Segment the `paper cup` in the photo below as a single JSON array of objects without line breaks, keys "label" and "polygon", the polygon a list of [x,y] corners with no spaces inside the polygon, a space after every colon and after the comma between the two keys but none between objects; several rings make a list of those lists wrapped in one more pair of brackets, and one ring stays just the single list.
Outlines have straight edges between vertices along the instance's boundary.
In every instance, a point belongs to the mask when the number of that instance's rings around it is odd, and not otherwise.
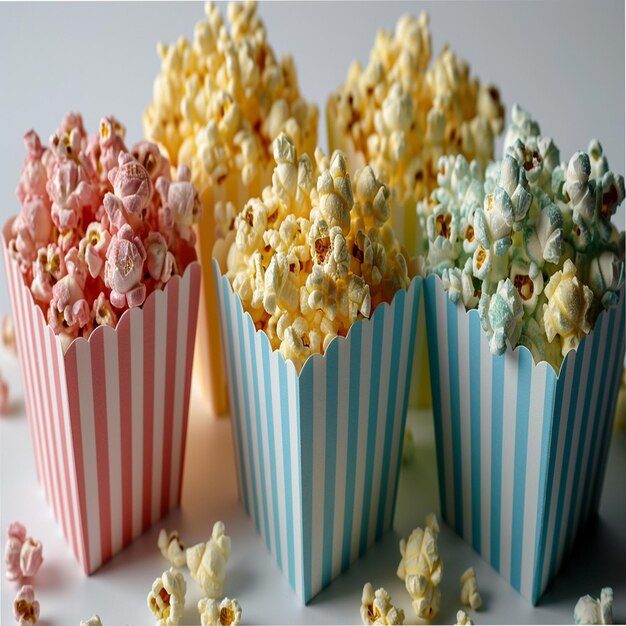
[{"label": "paper cup", "polygon": [[406,414],[421,278],[413,279],[408,290],[399,292],[391,303],[378,306],[370,319],[355,322],[346,338],[336,338],[324,354],[311,356],[298,376],[294,364],[272,349],[265,333],[258,331],[214,259],[230,400],[240,497],[277,562],[302,602],[307,603],[392,526]]},{"label": "paper cup", "polygon": [[624,351],[624,295],[622,290],[619,306],[601,313],[591,334],[566,356],[558,376],[546,362],[535,365],[530,352],[524,346],[492,357],[476,310],[466,311],[462,304],[452,304],[438,277],[430,276],[424,283],[440,497],[442,517],[525,598],[536,604],[589,518],[597,511],[603,479]]},{"label": "paper cup", "polygon": [[46,322],[7,247],[8,233],[5,227],[3,249],[20,361],[26,406],[39,482],[72,550],[87,575],[92,573],[179,503],[185,446],[192,366],[201,274],[198,262],[190,264],[182,277],[172,277],[164,290],[151,293],[142,307],[124,311],[115,329],[99,326],[88,339],[77,338],[64,354],[61,341]]},{"label": "paper cup", "polygon": [[210,414],[215,416],[228,413],[228,402],[226,377],[222,366],[223,358],[220,337],[216,287],[212,267],[212,251],[216,240],[215,227],[214,207],[217,201],[230,201],[239,212],[251,197],[260,197],[263,188],[271,182],[272,169],[260,173],[248,187],[243,185],[238,171],[231,171],[221,185],[207,185],[202,191],[203,218],[197,228],[197,252],[202,268],[203,278],[202,282],[198,326],[196,340],[196,360],[194,364],[194,381],[201,393]]}]

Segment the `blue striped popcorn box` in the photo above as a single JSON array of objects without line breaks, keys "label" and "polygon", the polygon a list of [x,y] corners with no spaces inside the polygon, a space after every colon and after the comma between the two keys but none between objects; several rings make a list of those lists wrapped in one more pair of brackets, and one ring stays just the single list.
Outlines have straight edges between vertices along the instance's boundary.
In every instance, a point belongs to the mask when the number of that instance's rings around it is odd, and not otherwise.
[{"label": "blue striped popcorn box", "polygon": [[273,556],[302,602],[306,604],[392,527],[410,383],[421,283],[421,278],[413,279],[408,290],[397,293],[391,304],[379,304],[371,318],[355,322],[346,338],[335,338],[324,354],[311,356],[298,375],[293,364],[272,348],[265,332],[256,330],[250,315],[245,312],[228,279],[222,275],[218,262],[213,258],[218,297],[237,465],[240,498]]},{"label": "blue striped popcorn box", "polygon": [[591,516],[597,511],[603,480],[624,352],[624,290],[617,307],[601,313],[591,333],[566,357],[558,374],[545,362],[535,364],[530,352],[524,346],[493,357],[476,310],[466,312],[462,303],[452,304],[438,276],[431,276],[423,282],[428,337],[438,473],[442,517],[525,598],[536,604]]}]

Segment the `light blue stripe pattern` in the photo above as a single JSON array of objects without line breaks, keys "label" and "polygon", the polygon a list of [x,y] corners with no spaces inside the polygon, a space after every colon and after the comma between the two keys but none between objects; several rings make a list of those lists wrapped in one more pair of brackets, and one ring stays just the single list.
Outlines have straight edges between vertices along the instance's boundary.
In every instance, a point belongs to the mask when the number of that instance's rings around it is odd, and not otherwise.
[{"label": "light blue stripe pattern", "polygon": [[[489,397],[481,397],[482,376],[489,368],[480,365],[486,339],[480,328],[477,311],[464,313],[446,298],[445,306],[436,304],[443,290],[439,277],[432,276],[424,281],[424,292],[442,517],[462,534],[469,521],[460,519],[459,493],[469,478],[462,473],[470,470],[472,531],[471,540],[476,550],[488,557],[495,569],[534,604],[538,601],[591,514],[597,507],[605,469],[613,413],[616,400],[625,345],[623,288],[617,307],[601,314],[594,331],[566,358],[558,376],[547,364],[535,365],[529,352],[522,347],[517,355],[509,353],[490,359]],[[481,447],[481,416],[485,412],[491,419],[490,483],[481,483],[480,466],[485,461]],[[461,421],[470,418],[471,464],[463,463],[454,442],[461,434]],[[441,380],[450,379],[450,416],[443,416]],[[459,397],[460,406],[455,405],[456,386],[463,376],[469,376],[469,398]],[[530,420],[531,404],[537,393],[542,394],[543,420]],[[511,533],[501,532],[507,516],[502,508],[502,493],[513,510]],[[509,459],[503,459],[503,436],[512,437],[506,446],[513,451],[512,471],[503,472]],[[444,447],[442,422],[449,419],[452,445],[450,450]],[[464,364],[459,361],[460,345],[469,345],[469,358]],[[593,405],[594,385],[603,384],[602,399]],[[489,546],[482,545],[483,527],[490,524]],[[516,390],[516,404],[512,407],[505,393]],[[501,572],[504,561],[502,554],[510,555],[510,567]],[[446,501],[454,502],[456,512],[446,510]],[[511,537],[511,545],[500,545],[508,533]],[[489,497],[489,508],[484,510],[484,497]],[[446,476],[445,467],[451,467],[453,476]],[[529,446],[537,446],[538,454],[532,454]],[[447,361],[449,372],[439,371]],[[461,467],[461,479],[457,474],[457,467]],[[528,468],[530,462],[539,464]]]},{"label": "light blue stripe pattern", "polygon": [[[375,540],[390,529],[388,508],[396,503],[387,491],[390,484],[397,491],[397,480],[391,480],[400,462],[421,285],[421,279],[414,280],[406,294],[400,293],[391,304],[378,306],[371,319],[353,325],[347,339],[334,340],[324,357],[314,356],[304,366],[299,376],[278,352],[273,352],[266,336],[256,331],[252,320],[214,262],[220,305],[226,319],[221,319],[233,403],[233,433],[241,448],[240,468],[242,499],[259,530],[262,520],[265,530],[263,538],[301,600],[306,603],[331,581],[334,575],[333,562],[341,564],[341,572]],[[336,485],[343,484],[343,477],[337,474],[336,460],[343,453],[346,458],[343,518],[336,520]],[[372,360],[369,386],[362,384],[364,340],[371,344]],[[384,360],[390,367],[389,397],[380,395],[381,364]],[[323,511],[313,511],[313,492],[323,479]],[[314,427],[321,432],[324,449],[323,458],[316,458],[313,448]],[[338,449],[338,423],[347,419],[345,450]],[[366,423],[369,431],[363,449],[358,450],[359,428]],[[361,459],[365,459],[365,475],[358,476],[356,471]],[[339,363],[349,361],[349,372],[339,372]],[[403,326],[410,329],[410,343],[407,350]],[[314,536],[321,537],[320,549],[312,550]],[[355,514],[355,503],[362,498],[362,513]],[[353,537],[360,526],[356,549],[352,554]],[[382,444],[376,440],[377,429],[384,434]],[[346,416],[338,413],[338,406],[346,407]],[[284,488],[281,492],[279,477],[284,475]],[[282,534],[280,515],[285,511]],[[380,455],[375,469],[374,452]],[[281,450],[275,443],[281,439]]]}]

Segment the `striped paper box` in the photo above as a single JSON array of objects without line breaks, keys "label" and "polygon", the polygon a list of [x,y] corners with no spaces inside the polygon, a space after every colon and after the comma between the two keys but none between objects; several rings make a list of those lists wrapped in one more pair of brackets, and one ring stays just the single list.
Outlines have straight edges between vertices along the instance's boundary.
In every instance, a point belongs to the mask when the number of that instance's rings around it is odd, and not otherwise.
[{"label": "striped paper box", "polygon": [[89,575],[179,503],[184,455],[201,272],[197,261],[189,265],[182,277],[172,277],[164,290],[151,293],[142,307],[124,312],[115,329],[99,326],[87,340],[78,337],[64,353],[61,342],[44,319],[7,248],[6,228],[3,249],[20,361],[25,400],[38,478],[47,500],[75,556]]},{"label": "striped paper box", "polygon": [[214,207],[217,202],[231,201],[239,213],[250,197],[260,197],[263,188],[271,182],[273,167],[261,172],[247,187],[243,185],[238,171],[232,170],[220,185],[207,184],[200,192],[203,208],[203,217],[197,228],[197,254],[201,264],[203,277],[202,281],[194,367],[194,382],[202,395],[209,413],[214,416],[225,415],[228,411],[227,381],[223,367],[223,357],[220,339],[218,305],[216,288],[212,265],[212,253],[216,238],[216,224],[214,214]]},{"label": "striped paper box", "polygon": [[597,511],[603,479],[624,351],[624,292],[617,307],[601,313],[591,334],[565,358],[558,376],[546,362],[535,365],[530,352],[523,346],[499,356],[492,356],[476,310],[466,311],[462,304],[452,304],[437,276],[431,276],[424,282],[440,497],[442,517],[521,594],[535,605],[590,517]]},{"label": "striped paper box", "polygon": [[392,527],[401,456],[421,284],[421,278],[413,280],[408,290],[399,292],[391,303],[378,306],[370,319],[355,322],[346,338],[336,338],[323,355],[313,355],[300,372],[277,351],[273,352],[265,332],[258,331],[214,259],[230,401],[240,497],[270,551],[302,602],[307,603]]}]

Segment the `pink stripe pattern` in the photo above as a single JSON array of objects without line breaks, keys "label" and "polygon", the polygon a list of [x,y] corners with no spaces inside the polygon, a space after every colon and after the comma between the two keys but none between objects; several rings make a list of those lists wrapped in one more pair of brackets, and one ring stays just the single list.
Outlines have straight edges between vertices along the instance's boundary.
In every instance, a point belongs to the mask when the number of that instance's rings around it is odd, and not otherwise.
[{"label": "pink stripe pattern", "polygon": [[[64,353],[59,339],[45,321],[7,248],[5,234],[3,250],[16,333],[26,406],[38,479],[45,495],[75,557],[87,575],[91,574],[179,503],[180,497],[201,276],[200,263],[191,263],[183,275],[172,278],[164,290],[152,293],[142,308],[124,312],[115,328],[97,328],[88,340],[78,338]],[[166,358],[154,360],[155,346],[162,346]],[[155,420],[157,408],[161,411],[160,420]]]}]

